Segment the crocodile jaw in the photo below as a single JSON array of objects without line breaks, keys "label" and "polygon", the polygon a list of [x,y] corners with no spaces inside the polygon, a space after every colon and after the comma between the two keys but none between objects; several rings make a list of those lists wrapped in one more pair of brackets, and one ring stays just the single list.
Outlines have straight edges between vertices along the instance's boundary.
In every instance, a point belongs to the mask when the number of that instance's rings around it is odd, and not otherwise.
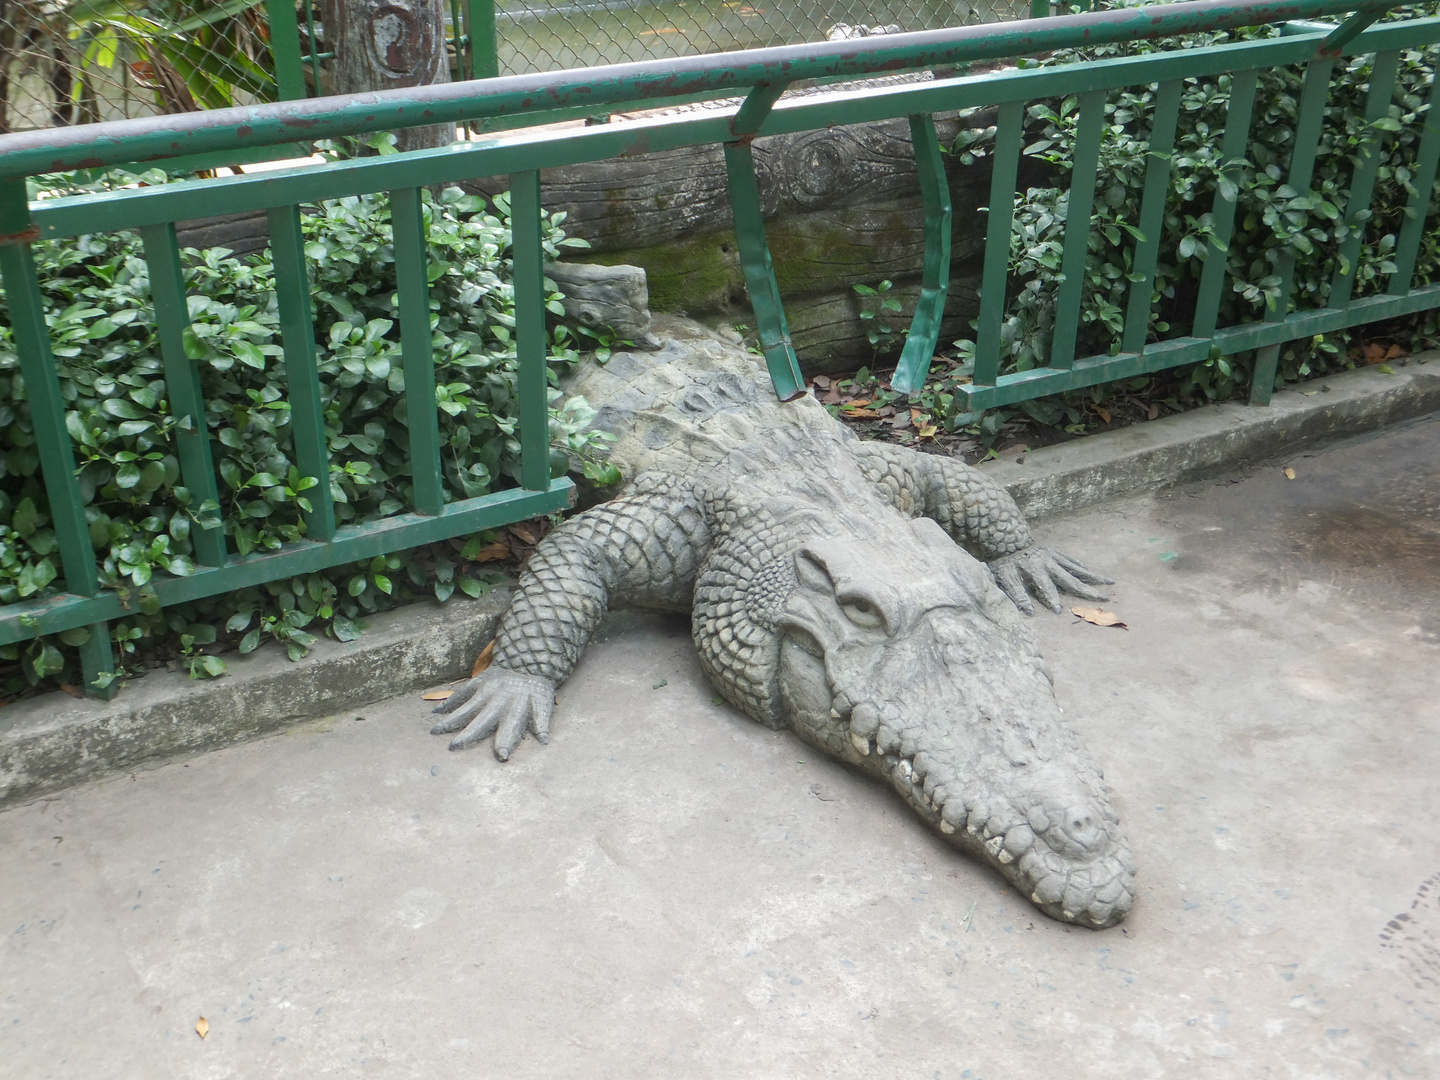
[{"label": "crocodile jaw", "polygon": [[1049,916],[1096,929],[1116,925],[1127,913],[1135,896],[1134,865],[1103,786],[1101,774],[1065,726],[1037,648],[1010,602],[982,585],[957,592],[933,577],[929,606],[900,625],[868,634],[817,616],[813,595],[790,606],[802,614],[782,620],[777,689],[789,724],[800,737],[822,751],[891,785],[912,810],[956,847],[993,866]]}]

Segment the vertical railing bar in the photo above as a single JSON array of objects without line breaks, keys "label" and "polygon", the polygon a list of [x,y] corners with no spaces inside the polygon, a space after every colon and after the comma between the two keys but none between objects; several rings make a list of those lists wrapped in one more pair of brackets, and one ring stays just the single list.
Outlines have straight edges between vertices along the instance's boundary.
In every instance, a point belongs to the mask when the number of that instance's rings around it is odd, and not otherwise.
[{"label": "vertical railing bar", "polygon": [[1083,289],[1101,141],[1103,136],[1106,90],[1097,90],[1081,94],[1070,189],[1067,204],[1061,267],[1062,278],[1057,295],[1055,319],[1049,367],[1067,370],[1073,366]]},{"label": "vertical railing bar", "polygon": [[[1196,301],[1196,313],[1192,333],[1197,338],[1211,338],[1217,325],[1221,295],[1228,273],[1228,256],[1237,198],[1227,198],[1218,184],[1212,209],[1213,236],[1207,245],[1207,253]],[[1235,179],[1231,162],[1243,157],[1248,147],[1250,126],[1259,71],[1252,69],[1233,74],[1221,153],[1222,172]]]},{"label": "vertical railing bar", "polygon": [[1016,183],[1023,131],[1024,102],[1004,102],[997,109],[995,149],[992,158],[992,180],[990,189],[982,282],[972,380],[975,385],[994,386],[998,375],[1001,331],[1004,317]]},{"label": "vertical railing bar", "polygon": [[[186,355],[183,334],[190,320],[174,223],[141,227],[141,232],[171,413],[189,426],[176,428],[175,441],[183,480],[196,508],[208,501],[219,502],[219,492],[211,453],[209,433],[199,374],[194,362]],[[208,528],[198,523],[189,533],[198,563],[208,566],[222,566],[226,558],[226,545],[218,511],[205,517]]]},{"label": "vertical railing bar", "polygon": [[933,117],[927,114],[908,117],[925,213],[924,254],[921,289],[908,335],[891,382],[892,388],[901,393],[917,393],[923,386],[939,337],[948,291],[951,252],[952,210],[948,179]]},{"label": "vertical railing bar", "polygon": [[[1306,69],[1297,119],[1292,154],[1286,181],[1300,199],[1308,197],[1312,185],[1313,167],[1322,133],[1331,77],[1335,61],[1331,57],[1313,60]],[[1257,350],[1252,376],[1249,399],[1252,405],[1268,404],[1273,388],[1281,345],[1276,344]],[[1287,246],[1278,254],[1275,266],[1280,281],[1278,294],[1267,308],[1264,318],[1267,322],[1283,322],[1288,314],[1296,264],[1294,247]]]},{"label": "vertical railing bar", "polygon": [[1357,217],[1370,210],[1376,177],[1381,157],[1381,145],[1385,137],[1383,132],[1371,126],[1387,115],[1397,74],[1399,53],[1394,49],[1376,55],[1373,61],[1365,110],[1366,136],[1361,148],[1362,158],[1355,167],[1350,194],[1345,213],[1345,220],[1351,231],[1341,246],[1326,305],[1332,309],[1347,306],[1353,293],[1358,261],[1366,228],[1366,222],[1357,222]]},{"label": "vertical railing bar", "polygon": [[[308,42],[312,75],[316,97],[322,96],[321,71],[315,26],[313,0],[303,0],[306,14]],[[333,31],[333,26],[327,26],[327,35]]]},{"label": "vertical railing bar", "polygon": [[752,151],[749,141],[727,142],[724,149],[729,195],[742,270],[756,320],[756,330],[777,397],[781,400],[790,400],[805,393],[805,383],[794,352],[766,238]]},{"label": "vertical railing bar", "polygon": [[498,77],[498,48],[494,0],[467,0],[471,57],[471,76],[477,80]]},{"label": "vertical railing bar", "polygon": [[1158,84],[1147,150],[1147,167],[1140,214],[1137,226],[1143,238],[1137,241],[1132,269],[1136,277],[1130,289],[1121,348],[1123,352],[1138,353],[1143,351],[1148,335],[1158,257],[1164,224],[1164,212],[1170,188],[1175,138],[1184,80],[1175,79]]},{"label": "vertical railing bar", "polygon": [[521,449],[521,483],[527,490],[546,490],[550,483],[546,358],[547,348],[543,267],[540,172],[532,170],[510,174],[510,201],[516,336],[518,413]]},{"label": "vertical railing bar", "polygon": [[298,100],[306,97],[302,55],[300,49],[298,23],[294,0],[268,0],[267,7],[271,49],[276,76],[277,100]]},{"label": "vertical railing bar", "polygon": [[1407,219],[1401,229],[1394,259],[1396,269],[1389,281],[1387,292],[1392,295],[1405,295],[1411,290],[1420,243],[1425,231],[1430,201],[1435,188],[1437,169],[1440,164],[1440,78],[1432,72],[1430,96],[1424,118],[1423,133],[1412,177],[1413,191],[1405,207]]},{"label": "vertical railing bar", "polygon": [[440,441],[436,400],[426,237],[420,188],[408,188],[390,192],[404,378],[409,451],[416,512],[436,516],[443,510],[444,498],[440,467]]},{"label": "vertical railing bar", "polygon": [[330,484],[328,443],[324,423],[323,395],[318,372],[311,307],[311,289],[305,258],[298,205],[275,207],[267,211],[290,406],[290,419],[296,464],[301,474],[315,478],[319,482],[305,493],[313,508],[305,514],[308,540],[328,541],[335,535],[335,516]]},{"label": "vertical railing bar", "polygon": [[[51,518],[55,529],[67,592],[94,597],[100,589],[94,551],[76,472],[74,449],[65,422],[65,409],[41,293],[29,241],[33,236],[24,179],[0,181],[0,229],[7,241],[0,244],[0,281],[9,311],[13,341],[20,365]],[[108,699],[119,689],[116,681],[103,688],[95,684],[100,674],[114,669],[107,623],[92,624],[88,641],[80,647],[84,681],[90,695]]]},{"label": "vertical railing bar", "polygon": [[451,81],[458,82],[466,80],[462,16],[461,16],[459,0],[449,0],[451,15],[451,41],[454,51],[454,65],[451,76]]}]

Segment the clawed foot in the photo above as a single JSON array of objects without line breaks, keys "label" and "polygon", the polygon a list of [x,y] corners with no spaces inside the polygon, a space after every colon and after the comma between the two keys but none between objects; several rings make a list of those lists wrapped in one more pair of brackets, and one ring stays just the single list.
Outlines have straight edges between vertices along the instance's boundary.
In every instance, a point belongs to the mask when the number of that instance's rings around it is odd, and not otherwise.
[{"label": "clawed foot", "polygon": [[1031,593],[1054,612],[1059,613],[1062,609],[1059,593],[1063,592],[1083,599],[1105,601],[1107,597],[1089,586],[1111,584],[1114,580],[1092,572],[1076,561],[1060,553],[1033,546],[989,563],[997,584],[1024,614],[1032,615],[1035,610],[1030,598]]},{"label": "clawed foot", "polygon": [[492,666],[463,686],[432,711],[446,716],[432,727],[431,734],[445,734],[461,731],[448,745],[451,750],[464,749],[494,735],[494,755],[505,762],[529,730],[541,744],[547,743],[555,696],[555,684],[543,677]]}]

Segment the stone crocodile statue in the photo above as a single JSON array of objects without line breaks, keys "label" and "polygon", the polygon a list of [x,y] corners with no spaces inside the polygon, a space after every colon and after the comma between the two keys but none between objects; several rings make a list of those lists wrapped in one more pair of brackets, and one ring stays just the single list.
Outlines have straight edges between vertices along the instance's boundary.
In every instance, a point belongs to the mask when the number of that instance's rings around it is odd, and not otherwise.
[{"label": "stone crocodile statue", "polygon": [[584,369],[566,387],[598,408],[596,424],[616,436],[612,458],[630,480],[617,497],[565,521],[537,546],[497,633],[491,666],[441,705],[434,733],[457,733],[452,750],[493,737],[495,755],[507,760],[527,732],[547,742],[555,696],[609,607],[636,606],[692,613],[693,636],[707,676],[729,703],[762,724],[792,729],[803,741],[894,788],[915,813],[954,846],[992,865],[1049,916],[1098,929],[1118,923],[1132,906],[1135,869],[1097,768],[1063,720],[1046,667],[1021,614],[1033,611],[1029,591],[1058,612],[1058,591],[1103,600],[1091,587],[1109,582],[1072,560],[1036,546],[1016,505],[1002,489],[960,461],[855,438],[812,397],[780,404],[759,361],[725,337],[683,320],[671,320],[659,353],[617,353],[607,366]]}]

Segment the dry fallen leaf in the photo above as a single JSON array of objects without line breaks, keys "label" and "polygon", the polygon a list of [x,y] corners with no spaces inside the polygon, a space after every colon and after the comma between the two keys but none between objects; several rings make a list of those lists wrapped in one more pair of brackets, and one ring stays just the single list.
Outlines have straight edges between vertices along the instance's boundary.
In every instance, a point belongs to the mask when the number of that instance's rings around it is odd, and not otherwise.
[{"label": "dry fallen leaf", "polygon": [[532,547],[537,544],[539,538],[531,528],[521,523],[509,525],[509,532],[527,545]]},{"label": "dry fallen leaf", "polygon": [[484,672],[491,664],[493,657],[495,641],[491,640],[482,650],[478,656],[471,673],[472,678]]},{"label": "dry fallen leaf", "polygon": [[63,683],[58,687],[65,693],[73,697],[79,698],[83,697],[83,691],[74,685]]},{"label": "dry fallen leaf", "polygon": [[431,701],[439,701],[448,699],[454,692],[453,688],[443,690],[434,690],[426,692],[421,695],[422,700]]},{"label": "dry fallen leaf", "polygon": [[206,1038],[209,1030],[209,1024],[205,1017],[201,1016],[195,1026],[195,1030],[202,1040]]},{"label": "dry fallen leaf", "polygon": [[483,562],[499,560],[508,558],[511,553],[509,546],[502,542],[495,541],[480,549],[472,561]]},{"label": "dry fallen leaf", "polygon": [[871,419],[878,418],[879,415],[877,411],[862,408],[860,409],[846,409],[844,415],[846,419]]},{"label": "dry fallen leaf", "polygon": [[1121,621],[1117,615],[1098,608],[1072,607],[1071,612],[1084,622],[1103,627],[1114,627],[1128,630],[1128,625]]},{"label": "dry fallen leaf", "polygon": [[1296,471],[1291,467],[1284,467],[1283,473],[1288,480],[1294,480],[1296,477]]},{"label": "dry fallen leaf", "polygon": [[1387,350],[1386,346],[1376,343],[1365,344],[1363,352],[1365,358],[1368,363],[1378,363],[1386,359]]},{"label": "dry fallen leaf", "polygon": [[848,409],[859,409],[872,403],[870,399],[854,399],[844,404],[843,408]]},{"label": "dry fallen leaf", "polygon": [[1395,359],[1406,355],[1405,350],[1397,343],[1390,346],[1386,353],[1385,359]]}]

